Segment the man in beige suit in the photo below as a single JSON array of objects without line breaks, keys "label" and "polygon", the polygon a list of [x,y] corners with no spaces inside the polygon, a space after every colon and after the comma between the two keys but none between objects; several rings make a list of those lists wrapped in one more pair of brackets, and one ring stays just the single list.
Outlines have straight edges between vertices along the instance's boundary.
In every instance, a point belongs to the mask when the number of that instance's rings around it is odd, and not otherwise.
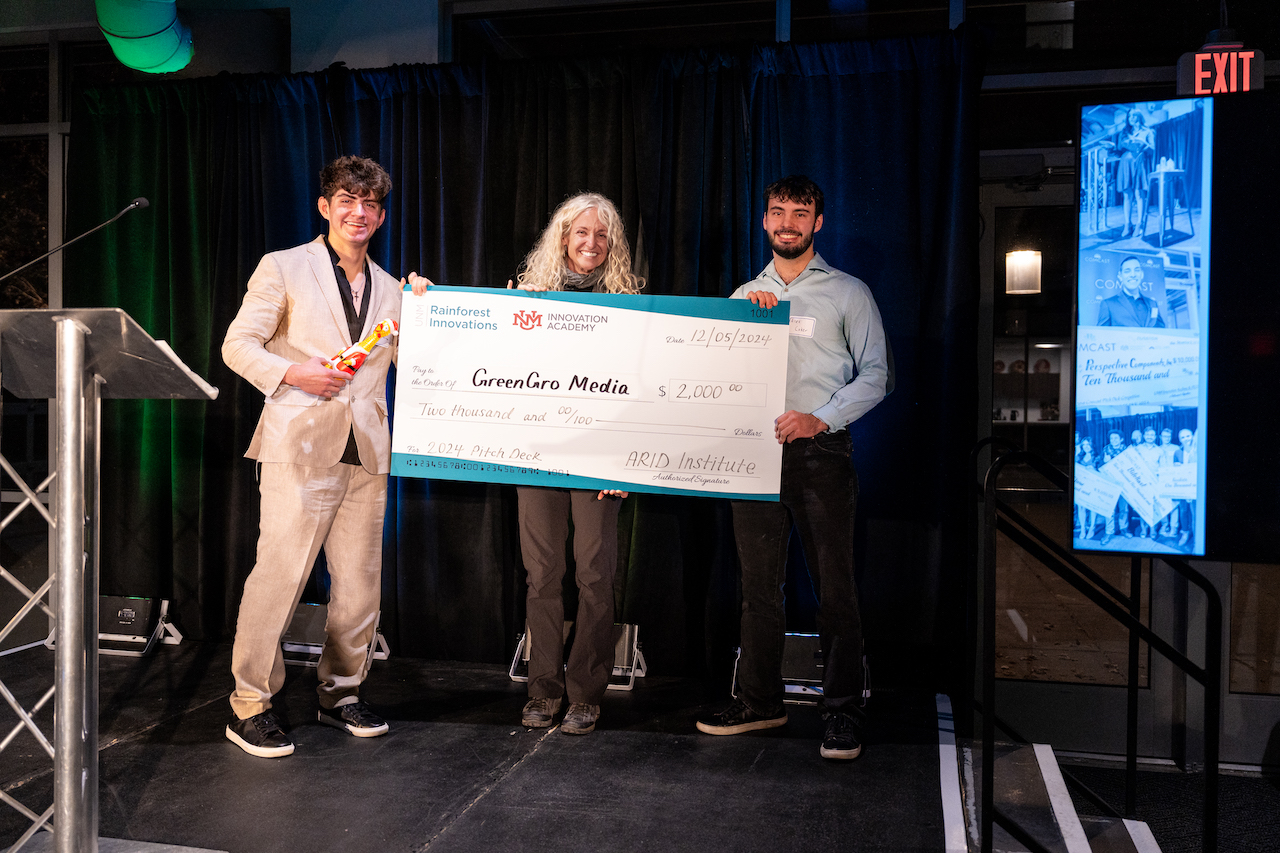
[{"label": "man in beige suit", "polygon": [[381,547],[390,453],[385,385],[395,354],[394,338],[385,338],[352,377],[322,363],[364,337],[383,319],[400,320],[401,285],[367,257],[369,242],[385,218],[384,201],[392,186],[388,174],[376,163],[365,158],[342,157],[322,169],[319,212],[328,223],[328,233],[307,244],[266,255],[250,279],[242,306],[227,332],[222,351],[225,363],[266,395],[263,411],[246,455],[260,463],[261,520],[256,563],[245,584],[233,651],[232,719],[225,736],[252,755],[272,758],[292,754],[294,747],[271,708],[271,699],[284,683],[284,665],[280,644],[320,548],[324,547],[331,581],[326,640],[318,666],[319,721],[365,738],[384,734],[389,727],[358,698],[380,607]]}]

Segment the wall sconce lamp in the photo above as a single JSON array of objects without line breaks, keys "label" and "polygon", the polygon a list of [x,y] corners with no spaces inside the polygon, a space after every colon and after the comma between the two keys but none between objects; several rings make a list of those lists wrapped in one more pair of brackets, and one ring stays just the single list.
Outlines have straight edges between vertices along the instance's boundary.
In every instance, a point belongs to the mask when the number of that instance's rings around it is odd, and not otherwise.
[{"label": "wall sconce lamp", "polygon": [[1013,295],[1039,294],[1041,290],[1041,252],[1032,250],[1006,252],[1006,294]]}]

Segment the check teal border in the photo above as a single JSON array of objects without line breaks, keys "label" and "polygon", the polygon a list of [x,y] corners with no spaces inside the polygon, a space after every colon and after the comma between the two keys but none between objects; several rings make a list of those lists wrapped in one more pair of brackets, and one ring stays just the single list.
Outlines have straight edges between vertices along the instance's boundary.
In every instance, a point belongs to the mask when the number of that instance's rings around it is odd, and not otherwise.
[{"label": "check teal border", "polygon": [[[645,485],[549,472],[532,468],[442,457],[393,453],[391,471],[393,476],[592,490],[614,489],[635,492],[744,500],[779,501],[779,494],[741,494]],[[789,302],[781,302],[764,316],[755,316],[761,310],[748,300],[704,297],[585,293],[554,291],[535,292],[512,289],[497,289],[444,285],[431,287],[431,292],[456,293],[480,293],[501,298],[528,299],[606,306],[611,308],[669,315],[732,321],[744,321],[779,326],[789,326]]]},{"label": "check teal border", "polygon": [[779,494],[750,494],[718,492],[655,486],[554,473],[521,466],[514,466],[445,457],[392,453],[391,474],[395,476],[572,489],[596,490],[613,489],[634,492],[743,500],[779,501]]}]

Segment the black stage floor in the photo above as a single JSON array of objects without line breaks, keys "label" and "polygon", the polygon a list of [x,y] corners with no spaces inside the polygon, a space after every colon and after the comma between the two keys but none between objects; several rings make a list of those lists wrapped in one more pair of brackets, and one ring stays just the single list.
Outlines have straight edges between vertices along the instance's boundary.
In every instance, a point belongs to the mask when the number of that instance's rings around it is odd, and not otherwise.
[{"label": "black stage floor", "polygon": [[[525,685],[512,683],[501,666],[392,658],[375,664],[362,696],[392,724],[388,736],[361,740],[315,722],[314,670],[292,668],[277,703],[296,744],[295,755],[274,761],[249,757],[224,738],[228,712],[230,646],[187,642],[144,659],[102,658],[100,697],[100,835],[243,853],[439,851],[777,851],[939,851],[943,850],[935,696],[877,692],[863,756],[854,762],[829,762],[817,755],[822,725],[815,708],[793,707],[783,729],[737,737],[702,736],[692,727],[695,714],[725,701],[725,685],[654,676],[639,680],[634,692],[609,691],[596,733],[578,738],[518,725]],[[25,731],[0,756],[0,788],[39,813],[52,801],[52,762]],[[52,684],[52,653],[40,648],[0,658],[0,678],[28,708]],[[0,845],[11,845],[28,825],[18,813],[0,803]],[[52,711],[46,707],[37,717],[51,737]],[[17,720],[11,711],[0,732]]]}]

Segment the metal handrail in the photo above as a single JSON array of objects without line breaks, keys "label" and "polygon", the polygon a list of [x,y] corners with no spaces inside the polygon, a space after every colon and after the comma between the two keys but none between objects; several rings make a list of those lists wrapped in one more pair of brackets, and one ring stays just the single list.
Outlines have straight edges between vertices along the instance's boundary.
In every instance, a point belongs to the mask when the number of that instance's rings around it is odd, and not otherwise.
[{"label": "metal handrail", "polygon": [[1222,601],[1212,583],[1183,560],[1162,556],[1161,561],[1206,593],[1205,665],[1201,668],[1141,622],[1139,616],[1140,558],[1133,558],[1127,597],[997,497],[999,476],[1006,466],[1018,463],[1028,465],[1059,490],[1067,493],[1070,482],[1067,476],[1038,455],[1014,448],[1008,442],[992,437],[978,442],[970,453],[974,468],[983,448],[1003,444],[1011,449],[993,459],[979,488],[983,506],[983,683],[982,712],[983,764],[981,838],[981,853],[991,853],[994,822],[1005,824],[994,808],[995,651],[996,567],[996,534],[1000,531],[1100,607],[1108,615],[1129,629],[1126,767],[1126,812],[1132,815],[1136,788],[1138,642],[1140,638],[1204,687],[1203,727],[1206,776],[1202,816],[1202,850],[1213,853],[1217,850],[1222,663]]}]

